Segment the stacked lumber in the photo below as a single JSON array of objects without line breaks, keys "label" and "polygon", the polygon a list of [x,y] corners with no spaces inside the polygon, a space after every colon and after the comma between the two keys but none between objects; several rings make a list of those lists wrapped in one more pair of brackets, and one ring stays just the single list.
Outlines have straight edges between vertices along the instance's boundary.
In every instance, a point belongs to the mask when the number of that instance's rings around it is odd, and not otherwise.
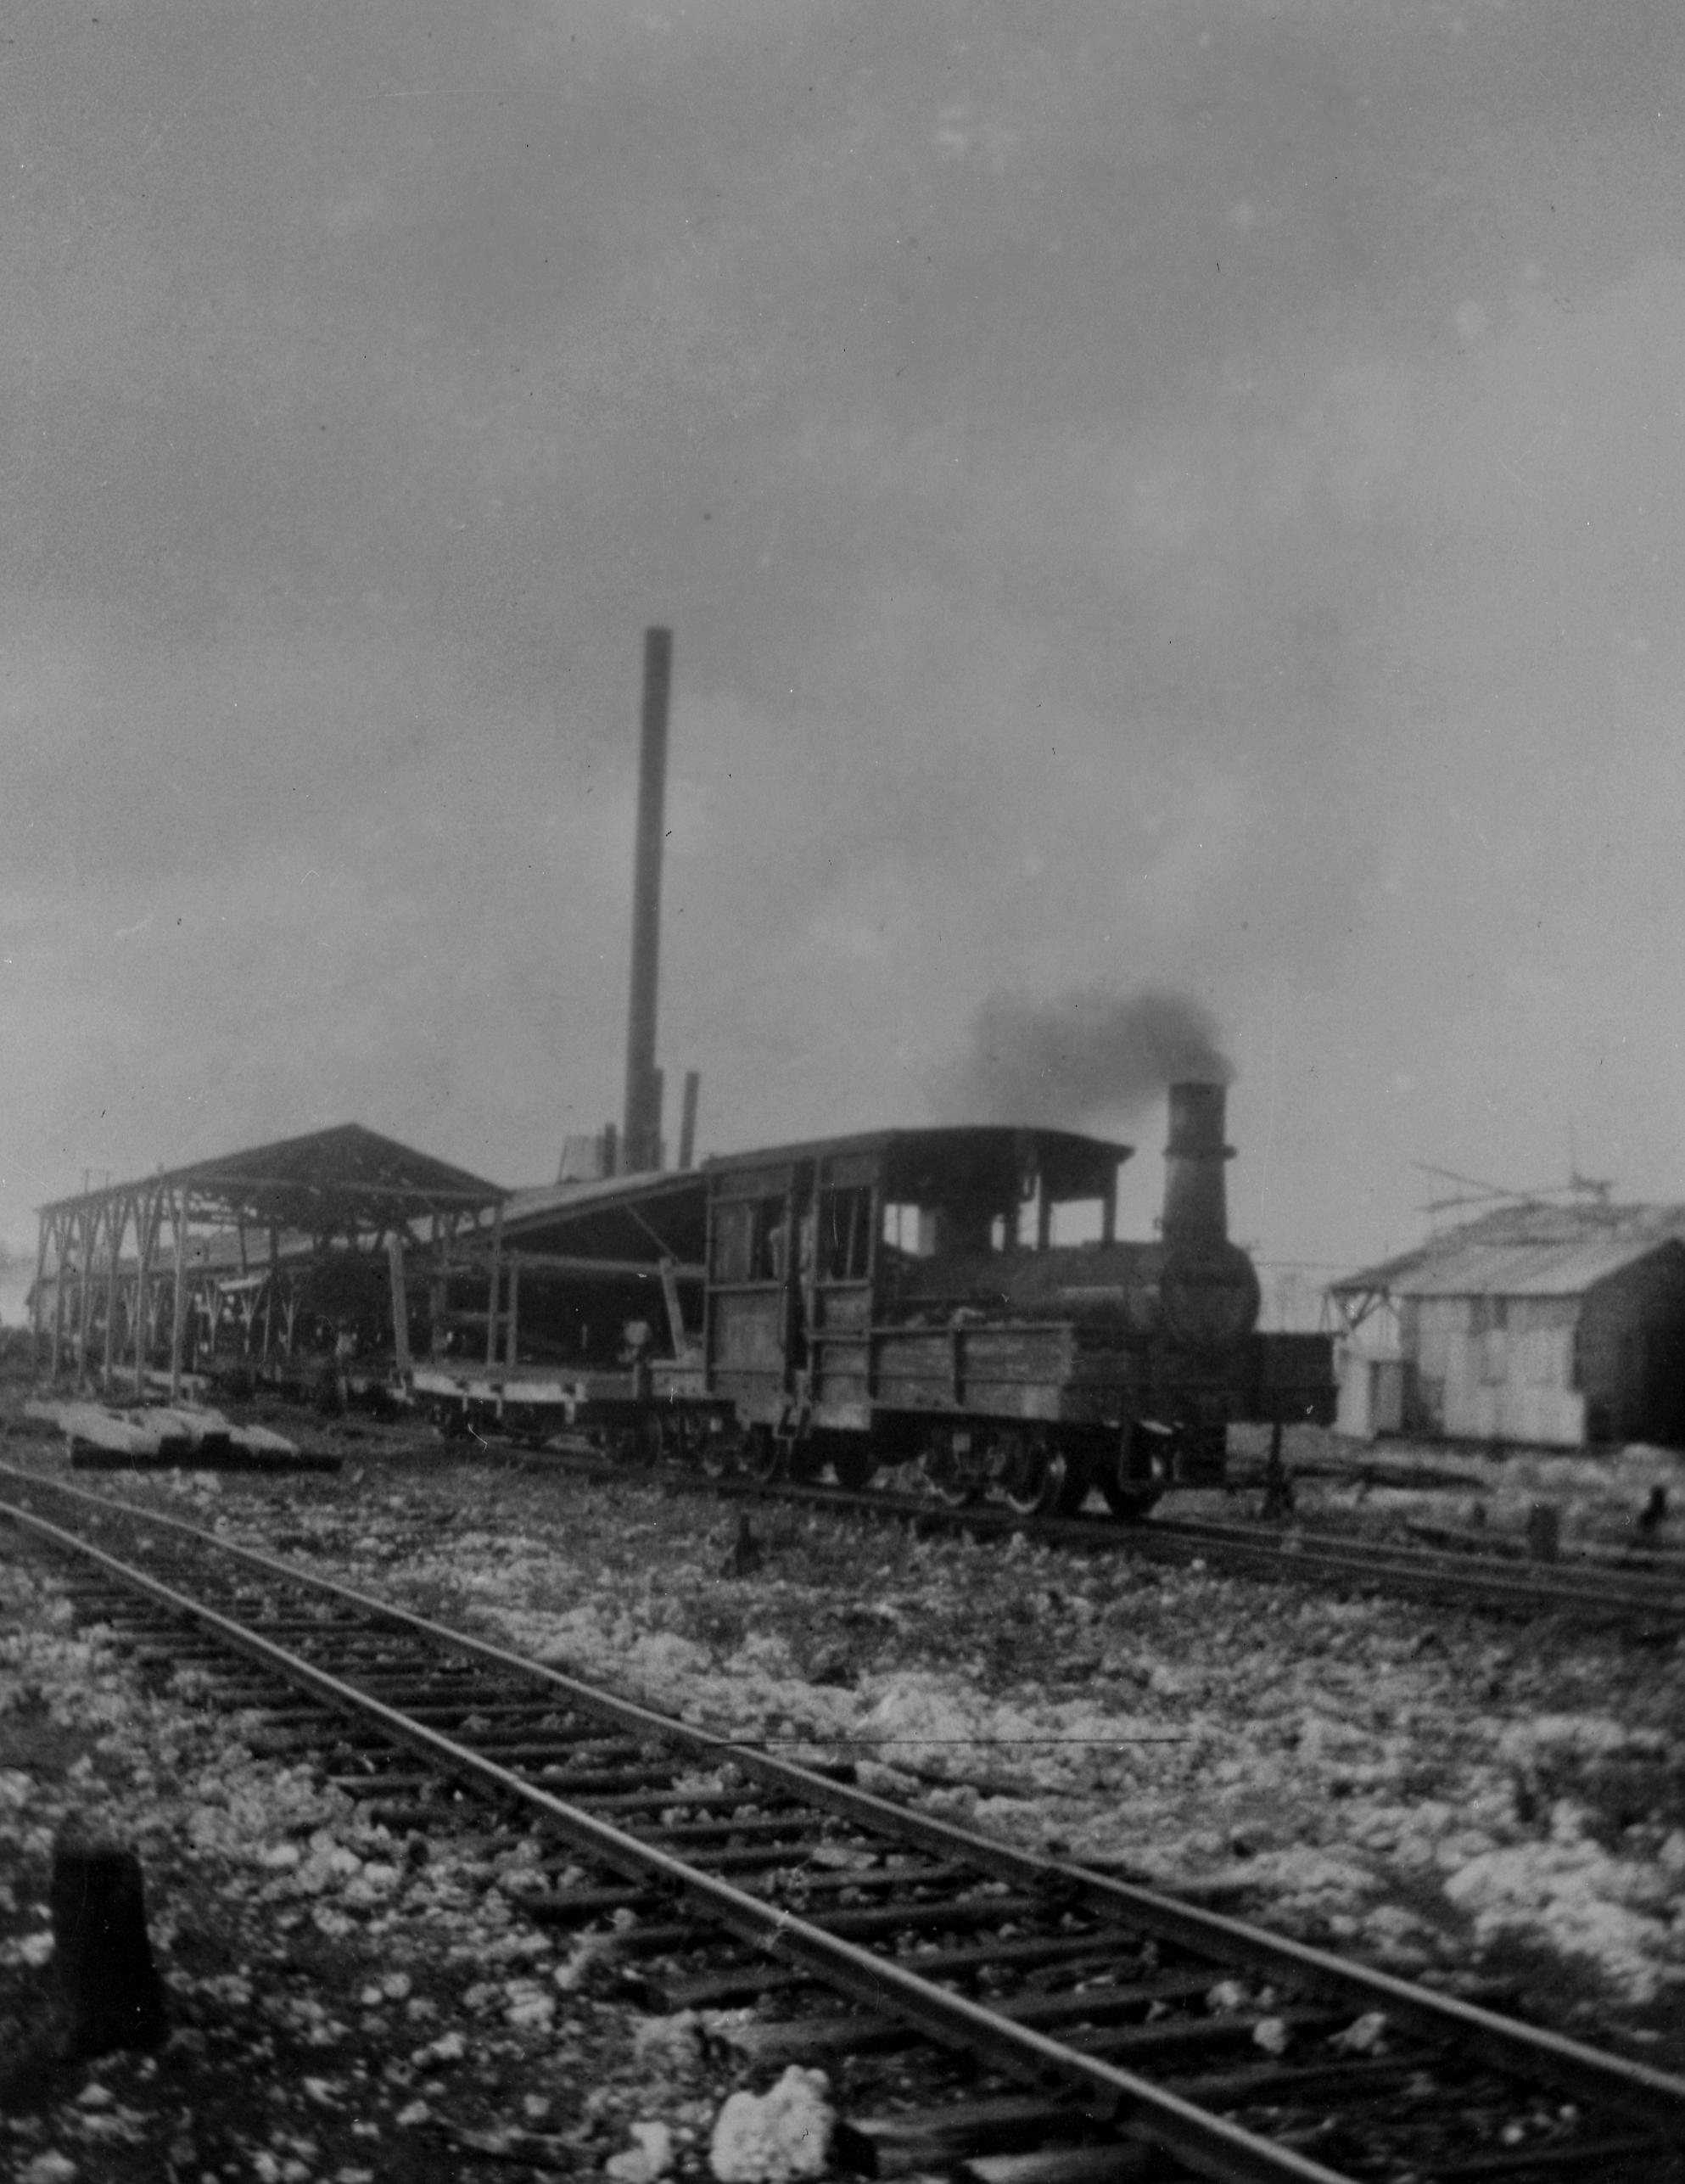
[{"label": "stacked lumber", "polygon": [[211,1407],[141,1403],[120,1408],[87,1400],[59,1401],[36,1399],[25,1404],[25,1416],[55,1427],[67,1441],[73,1469],[188,1469],[244,1470],[339,1470],[341,1458],[305,1452],[283,1436],[257,1425],[236,1425]]}]

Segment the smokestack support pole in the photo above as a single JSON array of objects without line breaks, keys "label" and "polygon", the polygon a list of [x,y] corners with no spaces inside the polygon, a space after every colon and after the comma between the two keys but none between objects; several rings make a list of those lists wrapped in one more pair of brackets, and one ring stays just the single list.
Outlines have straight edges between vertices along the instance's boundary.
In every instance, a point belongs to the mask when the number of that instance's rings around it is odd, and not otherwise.
[{"label": "smokestack support pole", "polygon": [[664,822],[664,795],[673,636],[669,630],[652,626],[646,630],[633,914],[633,931],[622,1151],[623,1169],[629,1173],[648,1169],[657,1156],[652,1140],[658,1125],[652,1114],[655,1061],[659,944],[661,872]]},{"label": "smokestack support pole", "polygon": [[688,1171],[693,1165],[700,1078],[699,1072],[693,1069],[686,1072],[684,1079],[681,1123],[678,1165],[680,1170]]}]

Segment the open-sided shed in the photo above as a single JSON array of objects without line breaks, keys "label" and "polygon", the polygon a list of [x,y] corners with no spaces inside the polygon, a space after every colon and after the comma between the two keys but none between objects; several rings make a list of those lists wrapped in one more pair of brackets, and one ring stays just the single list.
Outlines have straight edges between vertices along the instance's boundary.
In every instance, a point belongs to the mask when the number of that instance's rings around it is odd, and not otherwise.
[{"label": "open-sided shed", "polygon": [[108,1387],[121,1365],[132,1367],[137,1387],[166,1346],[173,1391],[178,1391],[184,1355],[203,1324],[215,1330],[224,1299],[240,1300],[254,1348],[260,1315],[262,1354],[291,1345],[295,1313],[314,1292],[331,1318],[334,1297],[360,1296],[378,1283],[384,1295],[392,1253],[428,1247],[443,1263],[455,1244],[492,1218],[506,1195],[501,1186],[353,1123],[183,1166],[54,1201],[41,1208],[32,1319],[38,1346],[45,1336],[53,1376],[71,1357],[83,1376],[97,1366]]}]

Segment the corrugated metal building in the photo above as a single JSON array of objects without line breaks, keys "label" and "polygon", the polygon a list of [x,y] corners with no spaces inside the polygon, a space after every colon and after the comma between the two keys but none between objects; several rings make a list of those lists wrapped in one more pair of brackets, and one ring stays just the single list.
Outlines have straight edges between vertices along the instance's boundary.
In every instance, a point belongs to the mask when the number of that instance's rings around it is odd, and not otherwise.
[{"label": "corrugated metal building", "polygon": [[[1685,1446],[1685,1208],[1531,1204],[1503,1208],[1331,1286],[1330,1294],[1353,1332],[1378,1316],[1390,1319],[1402,1373],[1401,1425],[1407,1434],[1570,1448],[1632,1440]],[[1354,1351],[1352,1371],[1369,1371],[1374,1346]]]}]

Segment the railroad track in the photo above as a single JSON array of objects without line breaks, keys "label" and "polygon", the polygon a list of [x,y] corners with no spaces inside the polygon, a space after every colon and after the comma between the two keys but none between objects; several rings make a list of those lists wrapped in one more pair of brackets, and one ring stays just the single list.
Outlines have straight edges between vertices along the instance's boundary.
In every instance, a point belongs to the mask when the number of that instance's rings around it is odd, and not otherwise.
[{"label": "railroad track", "polygon": [[1005,1537],[1021,1531],[1050,1543],[1099,1553],[1123,1553],[1184,1567],[1194,1560],[1247,1575],[1335,1587],[1368,1588],[1401,1596],[1452,1602],[1511,1615],[1558,1617],[1594,1627],[1615,1627],[1657,1643],[1685,1635],[1685,1575],[1572,1562],[1528,1563],[1476,1548],[1436,1549],[1352,1539],[1292,1524],[1197,1520],[1157,1515],[1139,1525],[1122,1525],[1108,1515],[1025,1519],[999,1505],[949,1506],[934,1498],[877,1486],[856,1493],[820,1484],[708,1476],[680,1464],[632,1465],[602,1455],[548,1451],[511,1455],[515,1461],[574,1471],[597,1481],[631,1479],[735,1500],[790,1503],[910,1523],[925,1531],[951,1531]]},{"label": "railroad track", "polygon": [[[1458,1996],[1415,1985],[1096,1871],[1022,1852],[859,1790],[846,1769],[817,1772],[738,1744],[179,1521],[0,1466],[0,1517],[66,1562],[72,1597],[132,1641],[186,1652],[216,1678],[223,1701],[267,1714],[260,1744],[306,1753],[374,1818],[403,1829],[488,1824],[533,1837],[546,1885],[522,1903],[529,1919],[576,1929],[606,1921],[650,2008],[757,2008],[744,2040],[767,2066],[816,2062],[842,2078],[861,2164],[893,2175],[965,2174],[977,2184],[1106,2184],[1189,2175],[1267,2184],[1426,2184],[1426,2179],[1650,2184],[1685,2176],[1685,2080],[1601,2053]],[[884,2060],[943,2098],[892,2106],[871,2074]]]}]

